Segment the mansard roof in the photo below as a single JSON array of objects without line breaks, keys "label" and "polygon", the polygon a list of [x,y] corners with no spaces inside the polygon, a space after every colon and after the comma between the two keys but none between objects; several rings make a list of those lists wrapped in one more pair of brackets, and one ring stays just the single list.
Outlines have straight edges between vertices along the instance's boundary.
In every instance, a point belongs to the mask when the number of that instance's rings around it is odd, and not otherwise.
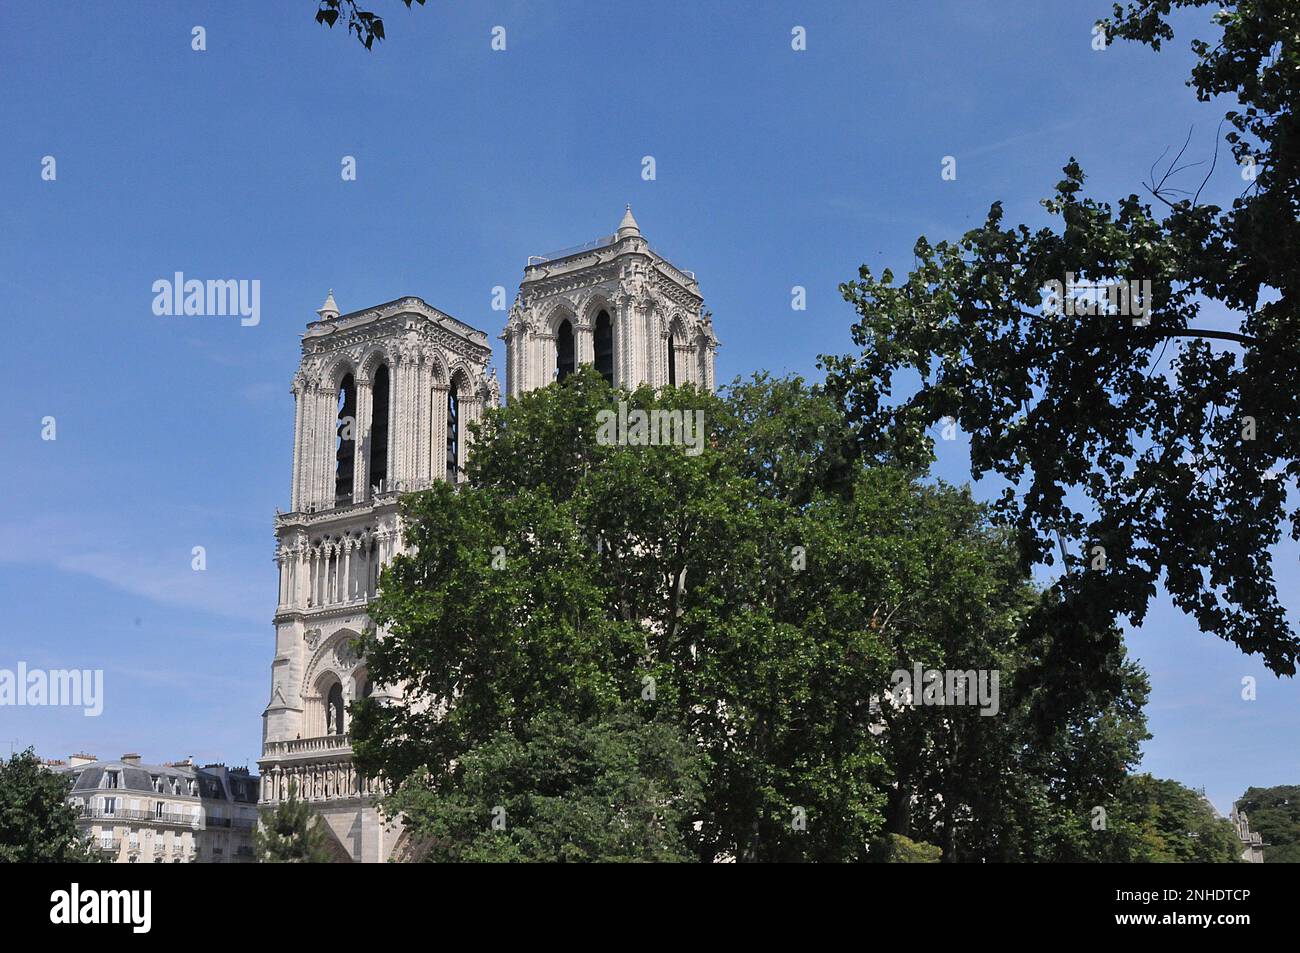
[{"label": "mansard roof", "polygon": [[[241,769],[231,770],[222,765],[210,765],[206,767],[175,765],[152,765],[116,760],[110,760],[72,766],[58,766],[50,769],[56,773],[70,776],[73,780],[73,793],[80,795],[99,790],[109,790],[124,795],[137,793],[155,795],[154,778],[161,777],[171,781],[195,781],[198,786],[198,797],[210,800],[220,800],[257,803],[258,778]],[[111,771],[118,772],[119,783],[114,789],[100,789],[104,774]],[[188,789],[180,793],[189,797]]]}]

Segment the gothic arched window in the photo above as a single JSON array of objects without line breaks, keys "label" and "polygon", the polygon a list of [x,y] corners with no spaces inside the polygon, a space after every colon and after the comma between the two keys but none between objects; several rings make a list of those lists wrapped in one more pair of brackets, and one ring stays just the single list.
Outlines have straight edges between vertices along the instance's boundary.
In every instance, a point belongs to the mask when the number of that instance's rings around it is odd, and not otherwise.
[{"label": "gothic arched window", "polygon": [[341,684],[335,681],[329,691],[326,703],[326,734],[335,735],[344,735],[344,708],[342,688]]},{"label": "gothic arched window", "polygon": [[676,386],[677,382],[676,367],[676,353],[675,340],[674,336],[670,333],[667,344],[667,362],[668,382],[669,386]]},{"label": "gothic arched window", "polygon": [[342,505],[352,503],[355,447],[356,411],[356,389],[353,375],[349,373],[344,377],[339,389],[339,405],[337,419],[335,493],[334,497],[335,505]]},{"label": "gothic arched window", "polygon": [[557,380],[563,380],[575,371],[575,351],[573,330],[570,321],[566,319],[558,326],[556,338]]},{"label": "gothic arched window", "polygon": [[594,362],[596,370],[612,385],[614,376],[613,369],[613,345],[612,322],[607,311],[601,310],[596,318],[594,334]]},{"label": "gothic arched window", "polygon": [[370,437],[368,474],[370,486],[380,486],[386,482],[387,472],[389,405],[389,370],[387,365],[381,365],[375,373],[373,381],[372,414]]},{"label": "gothic arched window", "polygon": [[458,482],[459,472],[459,440],[460,434],[458,381],[453,379],[448,389],[446,456],[446,473],[448,481],[454,483]]}]

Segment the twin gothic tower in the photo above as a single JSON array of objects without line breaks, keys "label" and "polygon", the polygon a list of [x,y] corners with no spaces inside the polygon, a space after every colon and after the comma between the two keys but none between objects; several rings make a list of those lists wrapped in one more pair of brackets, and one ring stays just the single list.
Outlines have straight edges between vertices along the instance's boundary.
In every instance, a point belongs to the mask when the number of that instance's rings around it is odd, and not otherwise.
[{"label": "twin gothic tower", "polygon": [[629,207],[614,235],[555,254],[530,258],[502,337],[506,343],[506,384],[509,397],[567,376],[578,365],[591,363],[615,385],[632,389],[644,383],[654,387],[691,383],[706,389],[714,388],[714,353],[718,344],[694,274],[679,269],[653,250],[642,236]]},{"label": "twin gothic tower", "polygon": [[[263,715],[262,804],[269,808],[294,792],[309,801],[333,834],[340,859],[376,862],[405,854],[399,825],[385,825],[373,806],[374,786],[353,768],[348,737],[348,704],[365,696],[398,698],[397,687],[372,685],[351,644],[369,623],[366,608],[376,591],[381,567],[403,549],[398,498],[440,480],[460,482],[467,458],[467,427],[501,399],[487,335],[414,296],[341,315],[331,292],[302,337],[302,358],[293,382],[295,424],[290,511],[276,516],[279,587],[270,701]],[[617,387],[691,384],[713,389],[716,339],[695,278],[651,249],[628,208],[615,234],[577,248],[530,258],[504,331],[506,388],[509,398],[564,377],[590,362]]]}]

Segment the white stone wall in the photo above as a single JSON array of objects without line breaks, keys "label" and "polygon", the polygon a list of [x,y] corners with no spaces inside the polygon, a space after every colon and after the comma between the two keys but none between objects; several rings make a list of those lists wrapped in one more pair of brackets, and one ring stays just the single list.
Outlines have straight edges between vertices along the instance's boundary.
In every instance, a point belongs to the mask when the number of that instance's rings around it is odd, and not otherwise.
[{"label": "white stone wall", "polygon": [[669,334],[677,361],[676,382],[714,389],[715,354],[718,343],[694,276],[677,268],[651,249],[628,214],[618,233],[605,243],[572,254],[529,263],[502,336],[506,344],[506,390],[509,398],[549,383],[556,377],[557,330],[566,318],[574,329],[576,363],[594,363],[594,324],[601,309],[608,311],[613,323],[613,384],[633,389],[644,384],[658,388],[669,384]]},{"label": "white stone wall", "polygon": [[[76,809],[90,808],[94,814],[79,819],[79,828],[113,863],[193,863],[252,862],[252,832],[258,818],[255,806],[236,802],[216,801],[171,794],[150,797],[143,792],[114,789],[91,792],[79,792],[71,799]],[[110,798],[115,804],[112,816],[105,816],[105,806]],[[152,816],[158,802],[164,805],[161,817]]]}]

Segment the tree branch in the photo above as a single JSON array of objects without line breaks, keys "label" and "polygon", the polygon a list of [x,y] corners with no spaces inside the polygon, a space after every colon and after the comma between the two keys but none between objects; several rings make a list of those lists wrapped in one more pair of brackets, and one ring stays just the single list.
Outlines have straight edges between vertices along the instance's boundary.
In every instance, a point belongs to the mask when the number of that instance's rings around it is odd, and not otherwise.
[{"label": "tree branch", "polygon": [[1182,329],[1177,330],[1160,331],[1155,334],[1159,338],[1207,338],[1232,341],[1248,346],[1259,344],[1258,339],[1236,332],[1205,329]]}]

